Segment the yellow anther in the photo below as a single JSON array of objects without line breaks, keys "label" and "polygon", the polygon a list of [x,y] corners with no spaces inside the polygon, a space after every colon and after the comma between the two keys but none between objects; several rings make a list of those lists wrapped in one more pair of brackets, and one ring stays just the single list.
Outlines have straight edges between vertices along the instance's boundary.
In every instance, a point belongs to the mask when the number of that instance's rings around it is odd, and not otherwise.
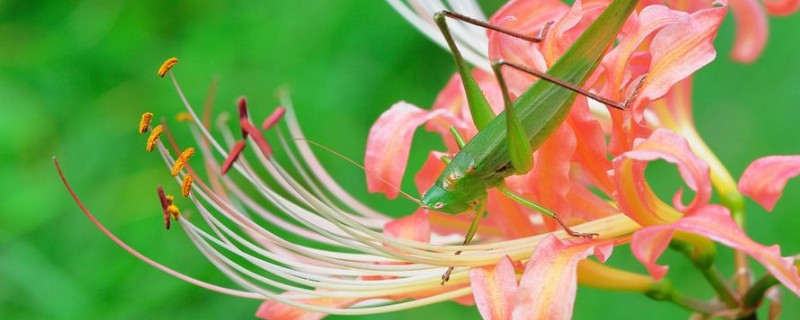
[{"label": "yellow anther", "polygon": [[174,202],[174,196],[172,195],[166,195],[165,198],[166,200],[168,205],[172,205]]},{"label": "yellow anther", "polygon": [[176,120],[180,122],[186,122],[193,121],[193,118],[190,113],[186,112],[181,112],[176,115]]},{"label": "yellow anther", "polygon": [[178,63],[178,59],[174,57],[173,57],[164,61],[158,70],[158,76],[163,78],[170,70],[174,65]]},{"label": "yellow anther", "polygon": [[173,204],[169,206],[168,206],[167,210],[171,216],[173,220],[178,220],[179,215],[180,217],[180,212],[177,206]]},{"label": "yellow anther", "polygon": [[180,172],[187,162],[195,152],[194,148],[190,147],[186,149],[185,149],[176,160],[171,173],[173,175],[171,176],[176,176]]},{"label": "yellow anther", "polygon": [[152,129],[150,136],[148,138],[146,148],[148,152],[151,152],[154,148],[159,138],[163,131],[163,127],[162,125],[158,125]]},{"label": "yellow anther", "polygon": [[182,183],[181,192],[184,197],[188,197],[191,190],[192,182],[193,184],[193,177],[188,174],[184,176]]},{"label": "yellow anther", "polygon": [[145,112],[142,116],[140,121],[139,128],[139,134],[143,134],[147,131],[152,119],[153,115],[153,114],[149,112]]}]

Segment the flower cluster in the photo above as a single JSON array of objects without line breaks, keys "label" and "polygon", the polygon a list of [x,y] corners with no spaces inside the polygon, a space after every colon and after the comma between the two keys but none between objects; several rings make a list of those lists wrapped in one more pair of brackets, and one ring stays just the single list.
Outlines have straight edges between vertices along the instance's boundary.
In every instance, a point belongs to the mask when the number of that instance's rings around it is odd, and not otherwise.
[{"label": "flower cluster", "polygon": [[[784,285],[800,296],[800,279],[793,259],[781,257],[778,247],[763,246],[749,239],[735,219],[742,211],[742,192],[771,210],[787,179],[799,173],[797,157],[769,157],[757,160],[743,173],[738,185],[696,132],[691,115],[691,75],[717,57],[712,42],[729,8],[726,2],[644,1],[623,27],[615,47],[606,54],[601,65],[584,88],[615,100],[626,100],[640,79],[645,79],[640,92],[629,111],[608,110],[579,96],[567,119],[534,155],[534,168],[529,173],[506,179],[512,190],[565,216],[578,231],[600,233],[602,239],[593,241],[545,237],[520,272],[519,286],[511,261],[518,257],[501,260],[497,265],[471,269],[472,290],[483,318],[502,319],[511,315],[542,319],[570,317],[579,261],[594,253],[599,260],[606,260],[612,246],[627,243],[655,280],[663,278],[668,268],[655,262],[673,239],[691,241],[695,247],[705,246],[708,239],[729,246],[759,261]],[[548,21],[556,21],[539,44],[489,30],[484,35],[465,28],[456,36],[477,68],[472,73],[497,114],[504,108],[501,92],[485,61],[506,60],[538,70],[547,70],[606,6],[609,1],[577,1],[571,8],[559,1],[517,1],[508,2],[488,22],[526,34],[537,34]],[[437,99],[431,112],[400,102],[381,116],[370,131],[365,162],[371,191],[382,192],[393,198],[398,192],[383,180],[397,186],[402,179],[414,129],[424,124],[427,130],[441,134],[447,151],[432,151],[414,181],[422,194],[446,167],[442,159],[460,150],[449,128],[454,127],[467,140],[476,134],[460,78],[456,73]],[[489,192],[488,216],[478,234],[485,242],[547,234],[563,235],[555,222],[493,190]],[[756,1],[729,1],[739,28],[732,59],[747,63],[758,57],[766,41],[766,16]],[[676,165],[682,179],[695,194],[691,202],[683,203],[683,190],[676,190],[671,204],[657,198],[644,174],[648,162],[662,160]],[[387,233],[408,234],[402,230],[429,230],[435,234],[454,234],[452,220],[459,219],[465,225],[470,217],[453,217],[420,209],[411,216],[387,224]],[[505,73],[512,97],[520,94],[537,79],[513,69]],[[783,15],[797,11],[797,1],[765,2],[768,13]],[[741,307],[742,294],[720,286],[720,295],[730,309]],[[710,203],[714,187],[720,195],[724,205]],[[470,50],[488,40],[488,54]],[[433,26],[411,18],[427,34]],[[739,289],[743,295],[749,284],[743,278]],[[605,272],[587,262],[583,269]],[[740,272],[746,271],[746,264],[740,261]],[[703,236],[689,240],[687,234]],[[417,240],[430,238],[426,235],[419,235]],[[588,278],[599,274],[583,273]]]},{"label": "flower cluster", "polygon": [[[194,279],[145,257],[104,228],[69,188],[79,206],[102,231],[123,248],[144,261],[187,282],[224,294],[264,301],[255,315],[268,319],[318,319],[327,314],[366,314],[396,311],[449,300],[475,305],[486,319],[570,319],[578,283],[599,288],[640,292],[709,315],[736,317],[750,315],[777,281],[800,296],[800,279],[795,260],[781,256],[778,246],[766,246],[750,240],[737,220],[743,213],[744,194],[771,211],[788,179],[800,173],[800,156],[780,156],[757,159],[736,182],[695,131],[691,115],[691,75],[716,57],[712,42],[724,17],[733,10],[738,28],[733,58],[746,63],[757,58],[766,40],[766,13],[784,15],[797,11],[800,0],[765,1],[763,8],[756,0],[704,1],[642,0],[584,88],[611,99],[626,100],[644,78],[639,95],[627,111],[610,110],[579,96],[565,121],[535,153],[532,171],[506,179],[510,189],[555,211],[577,231],[600,234],[599,239],[571,239],[554,221],[489,189],[488,215],[478,228],[476,245],[458,246],[471,218],[422,210],[396,220],[359,202],[331,178],[311,151],[315,143],[304,138],[286,94],[279,109],[260,126],[254,125],[243,99],[239,105],[239,117],[232,127],[222,115],[212,134],[209,108],[199,115],[182,93],[172,69],[178,59],[169,59],[157,74],[171,78],[190,116],[186,116],[197,146],[180,148],[164,123],[153,128],[146,149],[159,151],[182,193],[195,207],[178,213],[177,200],[158,187],[165,223],[175,219],[204,256],[241,288],[233,289]],[[519,32],[536,34],[551,22],[542,42],[534,43],[456,23],[452,30],[467,59],[478,67],[472,72],[495,112],[502,112],[503,98],[487,62],[500,59],[544,71],[559,58],[609,4],[610,0],[577,0],[571,7],[557,0],[515,0],[505,5],[487,21]],[[460,151],[451,127],[467,140],[476,134],[458,75],[450,80],[429,111],[401,102],[382,114],[370,132],[365,162],[369,190],[395,198],[407,164],[413,133],[419,125],[442,135],[446,150],[431,152],[414,182],[422,194],[445,168],[444,158]],[[656,261],[669,244],[685,252],[717,291],[719,301],[699,301],[683,295],[663,279],[668,269]],[[693,197],[684,203],[682,190],[676,190],[671,202],[662,201],[654,192],[644,174],[647,164],[658,159],[674,164]],[[430,17],[442,8],[440,1],[412,1],[410,6],[398,0],[388,0],[403,15],[431,38],[438,38]],[[715,271],[713,241],[735,249],[741,274],[734,289]],[[649,276],[611,268],[587,257],[605,262],[615,247],[628,243],[637,259],[649,270]],[[514,70],[504,71],[513,98],[538,80]],[[747,255],[769,270],[769,279],[752,284],[747,276]],[[484,17],[473,1],[452,1],[450,9],[478,18]],[[448,283],[440,285],[440,277],[447,267],[455,267]],[[145,115],[138,131],[147,132],[152,115]],[[278,152],[288,157],[289,168],[272,156]],[[714,192],[720,195],[721,204],[710,203]],[[274,148],[267,140],[278,141]]]}]

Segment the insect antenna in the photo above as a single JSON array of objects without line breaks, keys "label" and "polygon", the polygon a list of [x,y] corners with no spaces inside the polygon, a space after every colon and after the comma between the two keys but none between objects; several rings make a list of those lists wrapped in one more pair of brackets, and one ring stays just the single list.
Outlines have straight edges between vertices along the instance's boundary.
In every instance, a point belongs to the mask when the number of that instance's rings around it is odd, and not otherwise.
[{"label": "insect antenna", "polygon": [[[356,166],[362,170],[362,171],[366,172],[366,168],[361,164],[338,152],[328,147],[309,139],[305,138],[298,138],[294,137],[289,139],[297,141],[303,141],[315,146],[319,148]],[[421,201],[402,190],[400,187],[395,185],[380,177],[378,179],[390,186],[394,189],[398,191],[401,195],[410,200],[414,201],[417,205],[421,205]]]}]

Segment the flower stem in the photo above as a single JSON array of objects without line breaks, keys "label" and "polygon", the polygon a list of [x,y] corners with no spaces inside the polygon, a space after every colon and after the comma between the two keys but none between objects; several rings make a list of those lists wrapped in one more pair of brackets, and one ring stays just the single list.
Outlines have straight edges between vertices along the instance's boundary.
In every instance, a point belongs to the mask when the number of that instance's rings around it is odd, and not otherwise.
[{"label": "flower stem", "polygon": [[700,313],[708,315],[726,308],[726,306],[715,302],[708,302],[687,296],[676,290],[670,281],[666,279],[659,281],[655,281],[651,277],[607,266],[592,260],[582,260],[578,266],[578,281],[582,285],[600,289],[617,291],[640,292],[653,299],[659,301],[667,301],[684,308]]},{"label": "flower stem", "polygon": [[648,292],[655,282],[651,277],[611,267],[589,259],[580,261],[577,271],[578,280],[581,285],[599,289],[616,291],[639,292]]},{"label": "flower stem", "polygon": [[742,310],[746,313],[754,313],[756,308],[762,303],[764,297],[767,290],[773,286],[778,284],[779,282],[775,277],[770,274],[767,274],[754,283],[750,289],[746,293],[743,298],[743,305]]},{"label": "flower stem", "polygon": [[669,301],[676,305],[692,311],[707,315],[723,310],[727,307],[718,303],[705,301],[690,297],[676,290],[670,281],[666,279],[664,279],[655,283],[645,294],[652,299],[659,301]]},{"label": "flower stem", "polygon": [[693,234],[677,232],[670,244],[670,247],[685,254],[706,279],[718,295],[720,299],[727,306],[732,308],[739,306],[739,300],[735,292],[728,284],[713,264],[716,256],[716,252],[714,244],[709,239]]},{"label": "flower stem", "polygon": [[[710,168],[711,181],[713,186],[720,198],[721,204],[728,208],[734,221],[744,230],[745,228],[745,211],[744,198],[738,190],[736,182],[728,170],[711,150],[693,126],[682,126],[679,131],[687,140],[695,153],[701,158],[707,162]],[[734,252],[735,272],[735,277],[737,284],[738,293],[742,295],[747,291],[750,285],[749,270],[747,257],[744,252],[738,250]]]}]

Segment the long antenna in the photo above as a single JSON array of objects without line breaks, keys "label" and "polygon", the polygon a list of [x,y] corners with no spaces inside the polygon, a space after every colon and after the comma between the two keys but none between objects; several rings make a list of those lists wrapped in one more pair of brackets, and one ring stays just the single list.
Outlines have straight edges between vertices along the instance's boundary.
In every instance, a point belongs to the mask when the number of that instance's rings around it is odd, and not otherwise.
[{"label": "long antenna", "polygon": [[[358,167],[366,172],[366,168],[359,163],[351,159],[332,149],[314,141],[310,140],[306,138],[289,138],[292,140],[299,141],[303,141],[315,146],[336,156]],[[417,205],[421,205],[420,200],[403,191],[401,188],[390,183],[386,180],[380,177],[376,177],[380,180],[390,186],[396,190],[402,195],[407,198],[415,202]]]}]

